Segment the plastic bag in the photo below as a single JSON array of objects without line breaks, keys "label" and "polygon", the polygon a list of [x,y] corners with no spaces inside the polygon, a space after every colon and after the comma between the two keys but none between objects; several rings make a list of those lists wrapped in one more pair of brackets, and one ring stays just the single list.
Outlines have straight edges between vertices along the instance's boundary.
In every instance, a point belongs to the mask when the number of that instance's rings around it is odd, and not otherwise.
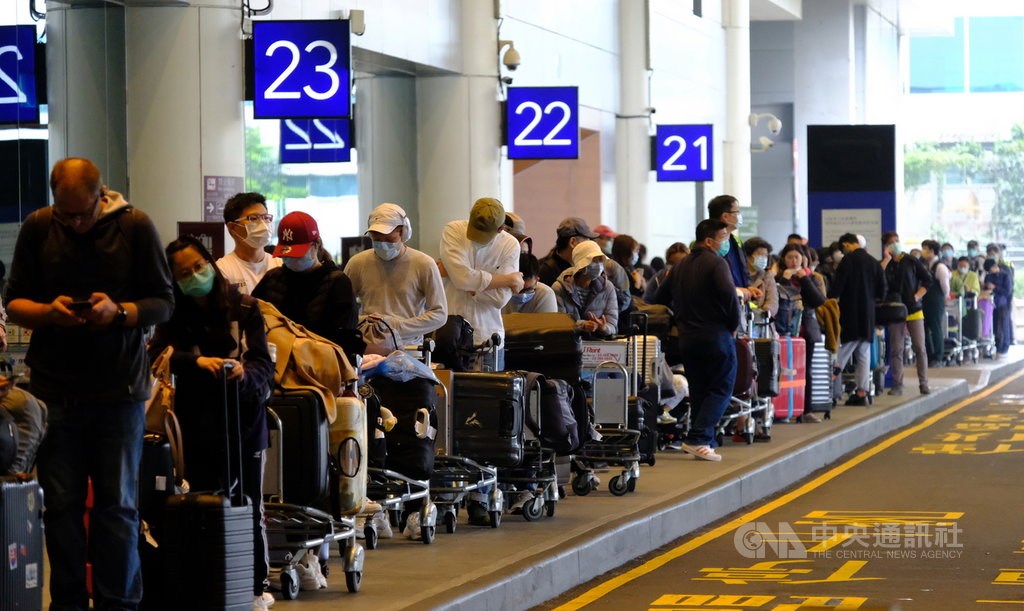
[{"label": "plastic bag", "polygon": [[441,383],[428,366],[400,350],[396,350],[374,366],[363,370],[364,375],[368,378],[382,376],[400,382],[405,382],[417,378],[423,378],[437,383]]}]

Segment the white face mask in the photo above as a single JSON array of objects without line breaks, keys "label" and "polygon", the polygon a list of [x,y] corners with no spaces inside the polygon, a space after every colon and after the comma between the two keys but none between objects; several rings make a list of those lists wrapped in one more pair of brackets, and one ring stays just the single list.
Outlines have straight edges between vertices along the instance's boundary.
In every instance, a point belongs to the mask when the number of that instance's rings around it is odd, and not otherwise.
[{"label": "white face mask", "polygon": [[736,214],[736,226],[739,227],[743,226],[743,216],[741,212]]},{"label": "white face mask", "polygon": [[959,270],[960,273],[964,275],[966,275],[968,272],[969,274],[969,267],[960,267]]},{"label": "white face mask", "polygon": [[242,240],[249,246],[258,250],[266,246],[270,240],[270,228],[268,224],[262,221],[248,223],[244,225],[246,232],[246,237]]}]

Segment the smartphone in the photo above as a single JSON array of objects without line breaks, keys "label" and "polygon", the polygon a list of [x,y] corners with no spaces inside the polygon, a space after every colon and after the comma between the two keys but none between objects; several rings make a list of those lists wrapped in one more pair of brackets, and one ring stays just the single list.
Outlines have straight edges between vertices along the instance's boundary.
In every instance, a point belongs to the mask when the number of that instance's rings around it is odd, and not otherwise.
[{"label": "smartphone", "polygon": [[80,311],[84,310],[91,309],[93,304],[87,300],[80,300],[76,301],[73,301],[67,304],[68,309],[75,311]]}]

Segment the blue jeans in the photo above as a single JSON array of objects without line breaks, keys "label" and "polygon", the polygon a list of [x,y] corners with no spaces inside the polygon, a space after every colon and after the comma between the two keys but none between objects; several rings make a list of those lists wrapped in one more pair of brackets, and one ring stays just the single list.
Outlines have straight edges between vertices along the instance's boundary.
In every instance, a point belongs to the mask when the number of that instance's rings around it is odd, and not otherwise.
[{"label": "blue jeans", "polygon": [[704,445],[715,447],[715,430],[730,402],[737,371],[737,359],[734,338],[730,332],[723,331],[705,335],[680,337],[681,355],[690,392],[691,408],[691,425],[685,442],[689,445]]},{"label": "blue jeans", "polygon": [[[93,590],[97,609],[136,609],[141,598],[142,586],[138,549],[139,517],[137,509],[137,486],[145,420],[143,403],[126,401],[121,403],[51,402],[48,406],[48,429],[38,456],[39,479],[44,491],[46,543],[51,569],[51,611],[89,608],[85,568],[88,559],[93,563]],[[95,502],[91,515],[88,550],[83,519],[89,477],[92,481]]]}]

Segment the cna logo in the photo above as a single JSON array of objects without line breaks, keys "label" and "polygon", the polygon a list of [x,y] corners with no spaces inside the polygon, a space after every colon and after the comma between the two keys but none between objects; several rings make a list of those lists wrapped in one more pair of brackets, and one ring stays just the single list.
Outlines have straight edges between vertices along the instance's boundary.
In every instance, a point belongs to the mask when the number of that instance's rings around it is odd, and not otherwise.
[{"label": "cna logo", "polygon": [[285,242],[289,242],[293,241],[293,229],[283,229],[282,231],[281,240]]},{"label": "cna logo", "polygon": [[794,530],[786,523],[781,523],[777,529],[772,529],[768,524],[761,522],[746,523],[734,532],[734,541],[735,549],[744,557],[754,559],[762,559],[766,557],[766,551],[770,549],[777,558],[790,558],[805,559],[809,556],[807,549]]}]

